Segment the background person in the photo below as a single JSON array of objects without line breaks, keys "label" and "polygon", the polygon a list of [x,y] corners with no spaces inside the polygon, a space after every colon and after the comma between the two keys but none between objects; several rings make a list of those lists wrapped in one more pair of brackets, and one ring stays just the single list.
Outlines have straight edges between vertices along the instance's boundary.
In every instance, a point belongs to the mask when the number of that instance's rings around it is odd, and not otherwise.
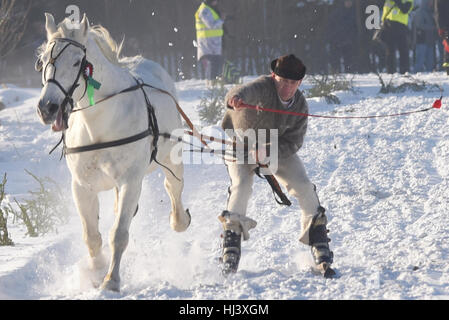
[{"label": "background person", "polygon": [[217,8],[218,0],[204,0],[201,4],[195,14],[195,20],[197,43],[197,59],[201,62],[206,74],[206,79],[210,80],[214,80],[222,74],[222,38],[224,33],[223,26],[224,21],[221,18]]},{"label": "background person", "polygon": [[444,52],[443,62],[442,66],[449,76],[449,0],[435,0],[435,18],[438,30],[438,33],[442,41]]},{"label": "background person", "polygon": [[332,7],[328,24],[327,36],[330,48],[329,59],[331,66],[331,72],[340,73],[340,72],[349,73],[356,73],[357,69],[356,65],[358,50],[356,40],[358,36],[357,29],[357,15],[355,6],[353,0],[345,0],[337,3]]},{"label": "background person", "polygon": [[414,12],[412,20],[412,42],[415,49],[415,57],[414,72],[432,72],[435,66],[435,43],[437,39],[437,30],[434,17],[433,6],[434,8],[433,0],[421,0],[421,4],[415,12]]},{"label": "background person", "polygon": [[386,0],[383,8],[382,21],[385,21],[385,42],[387,46],[386,55],[387,73],[394,73],[397,71],[396,66],[396,50],[399,50],[399,70],[401,74],[408,72],[410,67],[409,56],[409,49],[408,36],[409,32],[408,25],[410,12],[412,11],[414,2],[413,0]]}]

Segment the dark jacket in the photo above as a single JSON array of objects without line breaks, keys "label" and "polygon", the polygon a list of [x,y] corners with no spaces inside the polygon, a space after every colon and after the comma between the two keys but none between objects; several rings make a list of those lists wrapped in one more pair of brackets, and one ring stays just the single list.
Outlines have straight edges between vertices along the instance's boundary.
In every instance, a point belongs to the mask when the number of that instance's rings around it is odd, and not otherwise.
[{"label": "dark jacket", "polygon": [[442,29],[446,31],[449,31],[449,1],[447,0],[435,0],[435,19],[438,29]]}]

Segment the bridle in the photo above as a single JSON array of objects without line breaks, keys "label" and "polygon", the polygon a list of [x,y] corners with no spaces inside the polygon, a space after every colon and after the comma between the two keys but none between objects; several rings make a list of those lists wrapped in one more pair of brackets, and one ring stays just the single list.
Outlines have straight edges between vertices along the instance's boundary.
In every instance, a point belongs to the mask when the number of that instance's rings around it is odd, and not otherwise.
[{"label": "bridle", "polygon": [[[86,51],[86,47],[80,43],[76,41],[66,38],[54,38],[48,43],[53,45],[50,55],[50,59],[48,63],[43,68],[42,61],[39,57],[37,61],[36,60],[35,69],[39,72],[43,70],[44,83],[41,84],[44,86],[49,83],[53,83],[61,90],[64,95],[64,99],[60,106],[62,111],[63,119],[64,129],[68,128],[68,113],[66,109],[67,104],[71,105],[70,106],[70,113],[74,108],[73,93],[79,85],[79,80],[82,74],[85,81],[87,82],[85,72],[87,66],[91,65],[87,60]],[[55,77],[57,68],[56,70],[55,62],[61,55],[70,45],[76,46],[82,50],[84,55],[81,61],[79,70],[75,79],[73,83],[70,88],[66,90]],[[53,58],[53,51],[55,47],[57,41],[68,42],[59,53]],[[47,68],[51,65],[53,66],[53,73],[52,78],[46,79]],[[85,95],[87,87],[87,83],[86,82],[84,94],[81,98]]]}]

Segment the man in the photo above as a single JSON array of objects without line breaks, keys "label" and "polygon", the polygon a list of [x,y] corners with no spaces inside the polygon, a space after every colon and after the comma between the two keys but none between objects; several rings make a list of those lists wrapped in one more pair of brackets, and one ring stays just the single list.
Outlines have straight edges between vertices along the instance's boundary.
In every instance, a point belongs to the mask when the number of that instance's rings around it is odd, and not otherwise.
[{"label": "man", "polygon": [[218,1],[216,0],[204,0],[201,4],[195,14],[195,20],[197,43],[197,58],[202,64],[206,72],[206,78],[209,80],[214,80],[221,75],[222,59],[222,48],[223,26],[224,21],[221,18],[217,9]]},{"label": "man", "polygon": [[357,56],[358,50],[356,40],[358,36],[357,31],[357,12],[353,0],[346,0],[341,2],[337,2],[331,7],[328,22],[327,38],[330,46],[330,51],[329,55],[331,64],[332,71],[336,73],[342,72],[341,67],[341,58],[343,58],[343,73],[355,73],[357,70]]},{"label": "man", "polygon": [[449,1],[445,0],[435,0],[435,18],[438,30],[439,37],[441,37],[444,48],[444,56],[443,67],[446,71],[449,76]]},{"label": "man", "polygon": [[415,65],[414,72],[432,72],[435,66],[435,43],[437,39],[437,35],[433,9],[434,5],[432,0],[421,0],[421,6],[417,8],[417,9],[413,16],[412,23],[412,40],[415,51]]},{"label": "man", "polygon": [[[310,245],[317,268],[326,271],[333,261],[333,254],[329,249],[326,226],[327,220],[324,208],[320,205],[315,186],[309,180],[302,162],[296,153],[301,148],[307,128],[307,116],[298,116],[254,110],[244,107],[246,105],[256,105],[260,107],[304,114],[308,113],[308,105],[303,95],[298,89],[306,72],[306,68],[300,59],[292,55],[285,55],[271,62],[272,74],[266,76],[262,76],[250,83],[231,89],[225,97],[227,108],[221,127],[228,133],[239,131],[277,129],[278,134],[277,165],[277,170],[271,174],[285,187],[290,194],[298,199],[302,212],[302,232],[299,239],[302,243]],[[241,253],[241,237],[245,240],[249,239],[248,231],[256,226],[256,222],[246,216],[247,205],[252,191],[253,178],[256,170],[260,164],[267,164],[268,155],[274,152],[259,145],[256,149],[252,150],[257,163],[253,164],[228,161],[226,164],[231,181],[227,208],[219,217],[224,229],[223,252],[222,260],[223,264],[223,273],[228,274],[237,271]]]},{"label": "man", "polygon": [[385,22],[385,42],[387,46],[386,54],[387,70],[388,73],[395,73],[396,71],[395,59],[397,50],[399,51],[400,59],[400,73],[403,74],[409,71],[410,64],[409,59],[408,29],[409,15],[413,8],[414,0],[386,0],[383,8],[382,21],[386,20]]}]

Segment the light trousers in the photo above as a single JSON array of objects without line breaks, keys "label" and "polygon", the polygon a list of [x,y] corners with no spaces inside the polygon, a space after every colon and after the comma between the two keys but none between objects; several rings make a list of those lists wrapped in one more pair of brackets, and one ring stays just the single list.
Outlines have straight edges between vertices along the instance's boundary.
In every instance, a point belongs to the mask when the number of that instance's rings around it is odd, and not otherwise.
[{"label": "light trousers", "polygon": [[[289,195],[293,196],[298,200],[301,210],[301,229],[300,241],[305,244],[309,244],[309,230],[314,216],[318,214],[318,208],[320,205],[315,186],[310,181],[307,176],[306,171],[302,162],[298,156],[295,154],[285,159],[278,158],[278,169],[273,174],[280,184],[286,188]],[[239,164],[228,162],[226,163],[231,182],[229,189],[229,195],[226,209],[230,212],[246,216],[247,206],[253,190],[253,181],[257,164]]]}]

